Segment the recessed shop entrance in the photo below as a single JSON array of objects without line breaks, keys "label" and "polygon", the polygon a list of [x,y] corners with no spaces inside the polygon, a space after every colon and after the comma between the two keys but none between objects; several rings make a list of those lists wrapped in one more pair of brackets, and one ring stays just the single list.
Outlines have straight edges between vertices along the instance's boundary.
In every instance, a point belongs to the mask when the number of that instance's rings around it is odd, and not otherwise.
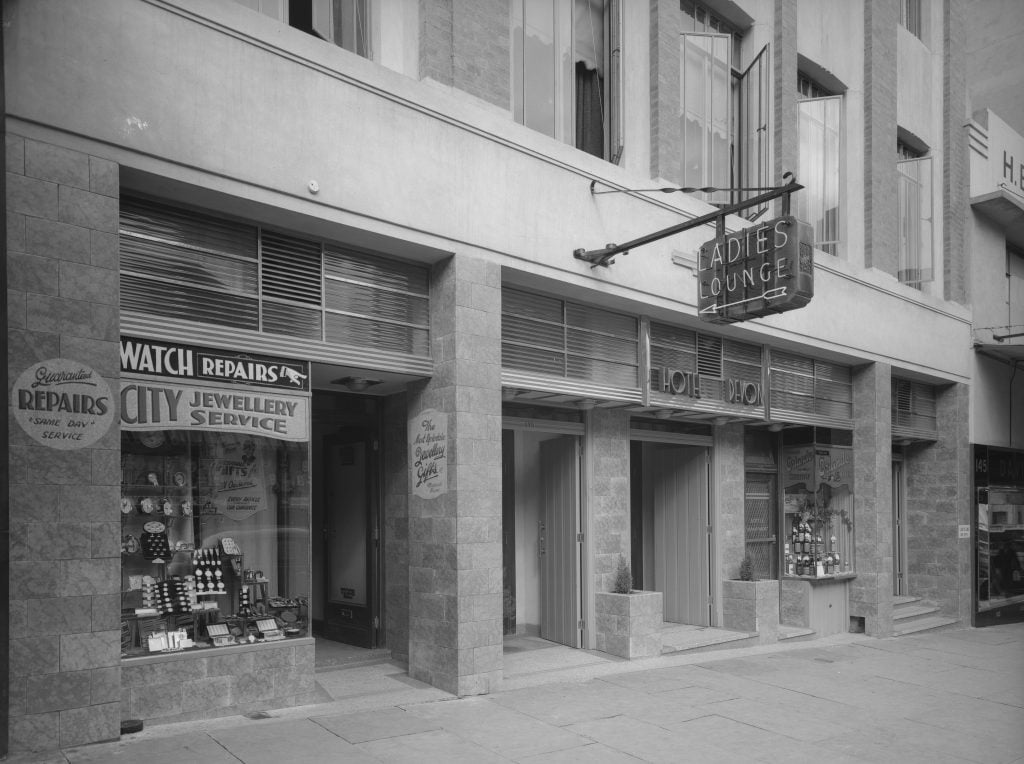
[{"label": "recessed shop entrance", "polygon": [[711,625],[711,553],[712,547],[708,473],[710,452],[704,446],[632,440],[631,445],[631,545],[634,588],[664,592],[664,618],[666,622],[703,626]]},{"label": "recessed shop entrance", "polygon": [[311,606],[315,634],[320,637],[361,647],[371,648],[380,645],[381,561],[379,507],[379,433],[375,400],[350,396],[316,394],[314,400],[315,417],[313,449],[314,473],[312,525],[313,595]]},{"label": "recessed shop entrance", "polygon": [[524,428],[505,429],[503,433],[503,504],[504,631],[507,636],[533,636],[573,647],[582,646],[582,552],[580,482],[580,436],[575,433]]}]

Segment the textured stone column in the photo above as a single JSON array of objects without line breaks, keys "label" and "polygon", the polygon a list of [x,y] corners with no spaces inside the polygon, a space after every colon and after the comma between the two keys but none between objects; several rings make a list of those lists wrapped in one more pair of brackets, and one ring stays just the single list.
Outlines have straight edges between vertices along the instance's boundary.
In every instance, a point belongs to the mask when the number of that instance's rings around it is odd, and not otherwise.
[{"label": "textured stone column", "polygon": [[893,213],[898,207],[896,156],[897,124],[897,32],[899,23],[898,4],[884,0],[867,0],[864,4],[864,107],[865,111],[864,216],[865,266],[880,269],[896,277],[898,266],[897,215]]},{"label": "textured stone column", "polygon": [[502,662],[501,449],[500,340],[501,320],[500,268],[495,264],[459,255],[435,267],[431,287],[431,344],[435,365],[435,377],[409,389],[409,419],[414,420],[427,408],[448,414],[447,493],[430,499],[409,495],[409,673],[413,677],[458,695],[487,694],[500,683]]},{"label": "textured stone column", "polygon": [[970,482],[972,470],[968,438],[969,390],[965,384],[956,384],[937,391],[937,443],[911,446],[905,462],[906,470],[907,581],[909,593],[940,607],[944,615],[971,622],[971,551],[969,539],[958,539],[958,526],[971,524]]},{"label": "textured stone column", "polygon": [[[783,172],[793,172],[800,180],[799,161],[799,115],[797,93],[798,70],[797,55],[797,0],[774,0],[774,43],[771,50],[774,77],[773,98],[774,113],[773,146],[775,161],[775,177],[771,180],[776,184],[782,182]],[[775,202],[777,214],[781,214],[781,200]]]},{"label": "textured stone column", "polygon": [[608,592],[612,590],[620,553],[629,562],[631,557],[630,542],[629,413],[622,409],[595,409],[587,414],[587,440],[585,446],[586,477],[583,488],[588,491],[585,503],[588,509],[587,546],[591,552],[593,562],[592,591]]},{"label": "textured stone column", "polygon": [[396,395],[385,400],[383,410],[383,452],[384,485],[383,508],[384,597],[385,601],[383,630],[386,644],[395,660],[408,662],[409,650],[409,480],[406,434],[408,405],[405,395]]},{"label": "textured stone column", "polygon": [[875,636],[890,636],[893,630],[892,472],[891,421],[891,366],[875,363],[855,370],[853,377],[853,396],[855,427],[853,435],[855,551],[855,570],[857,577],[851,584],[849,606],[851,615],[865,618],[865,633]]},{"label": "textured stone column", "polygon": [[[718,580],[723,581],[738,577],[740,563],[745,553],[744,484],[744,426],[734,423],[715,427],[714,476],[715,483],[712,493],[716,506],[713,515],[713,535],[717,542],[718,556]],[[715,610],[721,615],[721,604]]]},{"label": "textured stone column", "polygon": [[[10,429],[10,752],[48,750],[117,738],[120,731],[120,439],[117,425],[91,447],[60,451],[40,445],[13,423]],[[8,326],[8,373],[11,381],[36,362],[61,356],[87,364],[104,377],[113,392],[119,389],[118,257],[118,166],[110,161],[56,145],[8,134],[6,187],[9,297]]]}]

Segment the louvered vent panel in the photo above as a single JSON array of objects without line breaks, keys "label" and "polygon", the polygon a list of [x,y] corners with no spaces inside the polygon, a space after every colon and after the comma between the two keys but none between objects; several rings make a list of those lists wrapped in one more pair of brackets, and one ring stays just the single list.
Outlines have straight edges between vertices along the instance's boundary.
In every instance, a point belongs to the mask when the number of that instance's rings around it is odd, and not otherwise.
[{"label": "louvered vent panel", "polygon": [[748,381],[758,381],[761,377],[762,355],[761,346],[725,340],[723,347],[723,370],[725,378],[736,378]]},{"label": "louvered vent panel", "polygon": [[429,294],[429,272],[426,267],[410,263],[401,262],[384,257],[325,245],[324,252],[324,272],[326,276],[346,279],[374,287],[408,292],[425,296]]},{"label": "louvered vent panel", "polygon": [[520,317],[507,315],[503,317],[502,330],[503,342],[530,345],[545,349],[554,350],[560,353],[564,353],[564,327]]},{"label": "louvered vent panel", "polygon": [[934,386],[921,383],[916,383],[905,380],[893,379],[892,384],[892,424],[897,427],[906,427],[931,431],[937,431],[937,412]]},{"label": "louvered vent panel", "polygon": [[771,359],[771,363],[772,369],[784,371],[790,371],[804,374],[810,377],[814,376],[814,363],[813,359],[805,358],[782,352],[777,350],[772,352]]},{"label": "louvered vent panel", "polygon": [[698,349],[698,369],[701,375],[720,379],[723,375],[722,338],[699,334],[697,339]]},{"label": "louvered vent panel", "polygon": [[120,228],[122,235],[137,235],[188,247],[255,260],[257,256],[257,240],[258,232],[255,226],[229,221],[151,201],[123,195],[120,207]]},{"label": "louvered vent panel", "polygon": [[262,295],[266,297],[299,302],[310,305],[320,306],[322,302],[321,271],[321,244],[264,230],[262,234]]},{"label": "louvered vent panel", "polygon": [[696,371],[697,357],[695,350],[687,352],[660,345],[651,344],[651,367],[657,369],[662,367],[687,372]]},{"label": "louvered vent panel", "polygon": [[326,314],[325,340],[332,344],[372,347],[394,352],[423,356],[429,356],[429,332],[425,330],[371,319],[330,313]]},{"label": "louvered vent panel", "polygon": [[262,322],[264,332],[319,341],[323,339],[322,320],[322,311],[290,304],[280,303],[264,300]]},{"label": "louvered vent panel", "polygon": [[258,301],[254,298],[244,298],[181,285],[169,284],[122,273],[121,278],[121,309],[129,311],[255,331],[258,326]]}]

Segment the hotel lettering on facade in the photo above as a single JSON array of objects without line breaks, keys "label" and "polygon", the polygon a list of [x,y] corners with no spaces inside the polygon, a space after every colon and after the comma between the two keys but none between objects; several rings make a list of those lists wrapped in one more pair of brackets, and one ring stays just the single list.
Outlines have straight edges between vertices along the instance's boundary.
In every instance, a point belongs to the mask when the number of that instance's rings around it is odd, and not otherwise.
[{"label": "hotel lettering on facade", "polygon": [[[414,678],[460,695],[489,693],[502,683],[504,639],[521,635],[629,656],[665,650],[657,632],[632,642],[605,610],[620,557],[631,564],[634,588],[659,593],[661,624],[743,629],[733,582],[746,555],[757,577],[776,583],[778,630],[821,635],[853,629],[884,637],[902,631],[901,604],[918,597],[942,623],[969,622],[972,599],[970,464],[967,394],[972,373],[962,225],[947,211],[965,159],[959,131],[964,94],[942,76],[961,65],[956,25],[927,0],[925,28],[907,29],[893,3],[621,3],[521,2],[204,3],[194,0],[5,3],[8,334],[12,410],[43,366],[82,374],[111,392],[109,417],[65,413],[56,428],[89,430],[91,440],[58,450],[16,416],[10,431],[10,751],[47,750],[117,737],[121,720],[176,721],[314,701],[316,646],[322,639],[387,650]],[[809,232],[793,262],[727,275],[710,299],[750,299],[753,317],[709,323],[701,314],[701,247],[718,235],[712,222],[592,265],[572,255],[712,213],[784,182],[787,171],[804,187],[791,196],[793,226]],[[778,199],[725,218],[726,236],[789,215]],[[771,300],[791,285],[799,299],[783,314]],[[684,186],[727,190],[663,195],[641,189]],[[767,245],[751,233],[746,254],[763,257]]]}]

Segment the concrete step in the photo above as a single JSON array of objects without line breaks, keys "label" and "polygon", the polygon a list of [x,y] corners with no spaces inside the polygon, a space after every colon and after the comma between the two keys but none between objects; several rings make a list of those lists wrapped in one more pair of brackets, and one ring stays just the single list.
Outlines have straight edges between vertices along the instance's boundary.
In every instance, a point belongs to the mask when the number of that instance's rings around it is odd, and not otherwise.
[{"label": "concrete step", "polygon": [[928,617],[918,618],[910,621],[896,622],[894,625],[894,636],[902,636],[926,631],[935,630],[957,625],[960,623],[957,619],[937,615]]},{"label": "concrete step", "polygon": [[729,648],[743,646],[747,644],[757,644],[757,634],[751,634],[710,627],[702,627],[672,624],[666,624],[661,633],[663,655],[685,652],[700,652],[729,647]]},{"label": "concrete step", "polygon": [[796,641],[810,641],[816,637],[816,632],[812,629],[803,627],[780,624],[778,637],[779,641],[791,640]]},{"label": "concrete step", "polygon": [[897,607],[904,605],[921,602],[921,597],[909,595],[894,596],[894,606]]},{"label": "concrete step", "polygon": [[940,612],[937,607],[926,605],[900,605],[893,608],[893,613],[894,621],[900,621],[909,620],[931,615]]}]

